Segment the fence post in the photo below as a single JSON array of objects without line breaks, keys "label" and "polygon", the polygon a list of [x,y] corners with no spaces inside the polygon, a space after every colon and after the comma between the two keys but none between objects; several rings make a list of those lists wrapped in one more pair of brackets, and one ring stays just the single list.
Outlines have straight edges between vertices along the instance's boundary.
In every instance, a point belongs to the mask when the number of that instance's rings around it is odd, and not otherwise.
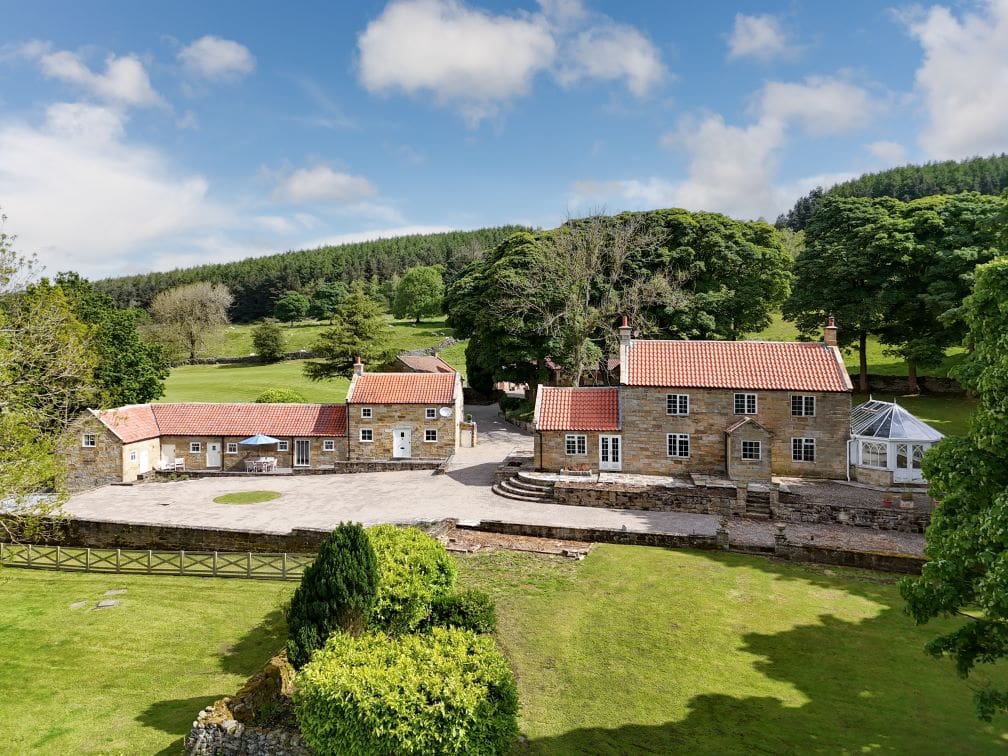
[{"label": "fence post", "polygon": [[28,567],[32,567],[32,545],[29,543],[27,546],[27,563]]},{"label": "fence post", "polygon": [[85,572],[90,572],[91,552],[91,547],[86,547],[86,553]]},{"label": "fence post", "polygon": [[116,552],[116,573],[120,573],[121,555],[121,549],[117,547]]},{"label": "fence post", "polygon": [[216,550],[213,552],[212,573],[215,578],[218,574],[218,552]]},{"label": "fence post", "polygon": [[285,551],[282,555],[282,577],[285,581],[287,577],[287,554]]},{"label": "fence post", "polygon": [[252,574],[252,553],[248,551],[247,558],[247,566],[246,573],[248,578],[251,578]]},{"label": "fence post", "polygon": [[57,544],[56,551],[56,568],[59,572],[61,565],[61,547]]},{"label": "fence post", "polygon": [[147,573],[152,575],[152,550],[148,549],[147,554]]},{"label": "fence post", "polygon": [[184,575],[184,568],[185,550],[180,550],[179,555],[180,553],[180,575]]}]

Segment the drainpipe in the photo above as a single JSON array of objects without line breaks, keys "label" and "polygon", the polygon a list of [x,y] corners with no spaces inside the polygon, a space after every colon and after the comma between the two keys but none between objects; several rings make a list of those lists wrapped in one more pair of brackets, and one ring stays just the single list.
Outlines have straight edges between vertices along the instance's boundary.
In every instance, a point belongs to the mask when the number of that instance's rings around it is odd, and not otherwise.
[{"label": "drainpipe", "polygon": [[846,446],[846,479],[849,483],[851,479],[850,473],[851,459],[851,448],[852,440],[848,439]]},{"label": "drainpipe", "polygon": [[543,435],[541,431],[537,431],[539,438],[539,463],[538,467],[541,471],[542,467],[542,462],[543,440]]}]

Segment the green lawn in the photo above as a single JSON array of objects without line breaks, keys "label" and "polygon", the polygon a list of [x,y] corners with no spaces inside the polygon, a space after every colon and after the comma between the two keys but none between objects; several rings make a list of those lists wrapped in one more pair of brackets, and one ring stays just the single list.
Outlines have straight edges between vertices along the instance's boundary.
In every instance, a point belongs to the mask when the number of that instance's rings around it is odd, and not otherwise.
[{"label": "green lawn", "polygon": [[[295,584],[264,581],[58,573],[9,568],[0,571],[0,643],[5,652],[0,677],[0,753],[23,754],[119,753],[124,754],[181,753],[181,741],[199,710],[218,698],[232,693],[283,645],[286,629],[279,607],[291,594]],[[91,609],[109,589],[127,588],[118,606],[100,610]],[[69,609],[77,601],[89,602],[86,608]]]},{"label": "green lawn", "polygon": [[[868,373],[880,375],[906,376],[907,371],[906,363],[900,359],[884,354],[884,347],[873,337],[869,337],[867,345]],[[784,320],[778,312],[768,327],[757,333],[749,334],[747,338],[777,341],[796,341],[799,333],[792,322]],[[947,377],[951,368],[961,360],[964,353],[963,348],[957,347],[949,350],[943,363],[939,366],[918,368],[919,376]],[[856,349],[843,350],[845,364],[850,372],[857,373],[859,369],[859,356]]]},{"label": "green lawn", "polygon": [[[960,396],[951,396],[947,397],[924,395],[892,396],[892,394],[872,393],[871,398],[887,401],[895,401],[945,435],[965,435],[968,429],[969,418],[978,403],[975,398]],[[856,394],[851,398],[854,406],[868,399],[868,395]]]},{"label": "green lawn", "polygon": [[[1008,744],[1008,721],[985,726],[974,718],[968,685],[956,677],[951,664],[926,657],[920,647],[940,626],[915,628],[905,614],[891,575],[783,564],[756,557],[636,547],[599,546],[582,562],[507,551],[460,557],[460,582],[490,591],[499,605],[498,639],[516,669],[521,695],[521,729],[529,741],[515,750],[539,754],[598,753],[990,753]],[[0,672],[0,753],[175,753],[197,712],[217,697],[230,694],[284,643],[281,607],[294,585],[257,581],[38,572],[9,568],[0,573],[4,600],[0,606],[0,642],[6,653]],[[121,605],[108,610],[69,609],[78,599],[94,604],[111,588],[128,588]]]}]

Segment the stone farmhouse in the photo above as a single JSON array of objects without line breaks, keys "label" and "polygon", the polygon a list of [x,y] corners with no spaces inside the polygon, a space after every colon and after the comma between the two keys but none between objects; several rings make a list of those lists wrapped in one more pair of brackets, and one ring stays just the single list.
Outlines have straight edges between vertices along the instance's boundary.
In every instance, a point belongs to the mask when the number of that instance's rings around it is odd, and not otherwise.
[{"label": "stone farmhouse", "polygon": [[836,343],[836,328],[831,318],[821,343],[743,341],[634,340],[626,320],[620,329],[619,386],[607,387],[539,387],[534,418],[534,464],[539,470],[585,469],[665,476],[712,475],[743,482],[769,479],[772,475],[834,479],[847,477],[852,385]]},{"label": "stone farmhouse", "polygon": [[[357,364],[346,404],[160,403],[127,406],[108,410],[86,410],[70,424],[63,447],[67,487],[74,492],[113,483],[129,483],[155,470],[232,473],[247,472],[249,459],[268,456],[277,471],[294,473],[323,470],[335,471],[340,463],[447,459],[461,443],[462,388],[458,373],[363,373],[363,365]],[[271,437],[277,441],[262,447],[244,445],[242,441],[259,434]],[[474,441],[475,432],[471,427],[466,435],[467,444]]]}]

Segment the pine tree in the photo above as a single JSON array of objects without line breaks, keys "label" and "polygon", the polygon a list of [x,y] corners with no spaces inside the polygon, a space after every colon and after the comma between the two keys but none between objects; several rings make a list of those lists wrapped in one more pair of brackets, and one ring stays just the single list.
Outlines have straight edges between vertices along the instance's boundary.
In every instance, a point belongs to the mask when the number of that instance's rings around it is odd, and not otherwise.
[{"label": "pine tree", "polygon": [[390,328],[379,304],[368,296],[362,282],[356,282],[351,288],[349,295],[338,307],[334,317],[335,326],[320,333],[318,342],[312,346],[312,351],[321,359],[305,362],[304,374],[313,381],[340,376],[348,377],[352,375],[354,362],[358,356],[367,364],[383,364],[395,356],[389,345]]}]

